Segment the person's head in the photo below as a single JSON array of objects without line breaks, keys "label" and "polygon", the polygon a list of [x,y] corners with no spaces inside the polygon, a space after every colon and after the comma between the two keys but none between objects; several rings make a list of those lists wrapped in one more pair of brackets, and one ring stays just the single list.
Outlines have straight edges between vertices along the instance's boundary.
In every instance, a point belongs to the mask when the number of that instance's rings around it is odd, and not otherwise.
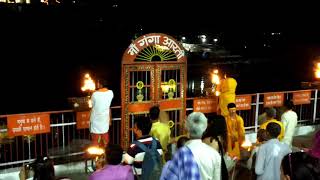
[{"label": "person's head", "polygon": [[154,106],[150,108],[149,111],[149,116],[151,120],[158,120],[159,118],[160,110],[159,106]]},{"label": "person's head", "polygon": [[121,146],[117,144],[109,144],[106,148],[106,162],[109,164],[113,165],[117,165],[121,163],[123,154],[123,150]]},{"label": "person's head", "polygon": [[292,110],[294,107],[294,103],[290,100],[286,100],[284,104],[284,108],[287,110]]},{"label": "person's head", "polygon": [[267,133],[268,131],[269,136],[272,140],[272,138],[277,138],[279,135],[281,131],[281,126],[277,123],[272,122],[268,123],[268,124],[266,128]]},{"label": "person's head", "polygon": [[236,114],[236,104],[234,103],[229,103],[227,106],[228,110],[230,115],[233,116]]},{"label": "person's head", "polygon": [[99,89],[104,88],[108,88],[109,86],[106,80],[104,79],[99,79],[97,82],[97,88]]},{"label": "person's head", "polygon": [[228,179],[228,173],[225,162],[223,158],[224,156],[224,152],[226,151],[227,147],[227,131],[225,119],[223,116],[219,115],[214,115],[216,116],[210,116],[211,122],[208,126],[202,137],[203,142],[207,144],[218,151],[220,151],[219,152],[221,156],[221,173],[223,178],[221,179]]},{"label": "person's head", "polygon": [[263,129],[259,129],[257,133],[257,138],[258,142],[263,142],[269,140],[269,136],[268,138],[269,135],[267,131],[268,130]]},{"label": "person's head", "polygon": [[187,118],[186,125],[186,129],[189,133],[191,139],[201,139],[202,136],[207,127],[207,119],[203,113],[199,112],[192,112]]},{"label": "person's head", "polygon": [[39,156],[38,156],[35,161],[33,165],[34,175],[34,180],[53,180],[55,179],[54,166],[53,162],[49,157]]},{"label": "person's head", "polygon": [[135,134],[138,137],[136,138],[140,138],[142,136],[147,135],[149,134],[151,129],[152,123],[151,123],[149,118],[144,116],[141,116],[135,120],[134,126],[133,130]]},{"label": "person's head", "polygon": [[210,141],[214,140],[213,139],[221,140],[224,142],[220,142],[223,144],[223,148],[226,149],[227,132],[227,128],[226,124],[225,119],[223,116],[219,115],[211,115],[208,117],[208,121],[212,122],[210,123],[209,123],[207,128],[205,132],[202,137],[203,140],[210,137]]},{"label": "person's head", "polygon": [[159,115],[159,119],[161,123],[168,123],[170,121],[169,114],[165,111],[160,111]]},{"label": "person's head", "polygon": [[189,139],[189,138],[185,136],[181,136],[178,140],[177,143],[177,147],[178,149],[184,146],[185,144]]},{"label": "person's head", "polygon": [[271,108],[273,107],[269,108],[268,108],[265,110],[267,119],[272,119],[276,118],[276,113],[277,113],[275,108]]},{"label": "person's head", "polygon": [[282,179],[287,180],[318,180],[320,176],[320,163],[319,159],[310,156],[306,153],[302,152],[294,152],[296,153],[291,153],[287,155],[282,159],[281,166],[281,175]]},{"label": "person's head", "polygon": [[314,137],[313,142],[313,146],[312,148],[308,153],[312,156],[316,158],[319,158],[320,160],[320,130],[318,130]]}]

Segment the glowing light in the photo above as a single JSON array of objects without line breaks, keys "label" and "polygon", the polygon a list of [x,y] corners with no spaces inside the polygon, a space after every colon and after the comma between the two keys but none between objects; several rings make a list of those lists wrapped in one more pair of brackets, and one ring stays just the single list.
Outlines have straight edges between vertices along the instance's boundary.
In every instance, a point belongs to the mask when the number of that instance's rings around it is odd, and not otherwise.
[{"label": "glowing light", "polygon": [[213,72],[212,77],[212,83],[216,85],[220,84],[220,78],[218,74],[218,70],[216,68]]},{"label": "glowing light", "polygon": [[252,144],[250,141],[246,140],[242,143],[241,147],[248,150],[249,152],[251,150]]},{"label": "glowing light", "polygon": [[200,40],[201,38],[202,43],[205,43],[207,39],[206,40],[206,35],[200,35]]},{"label": "glowing light", "polygon": [[182,40],[186,40],[186,37],[182,37]]},{"label": "glowing light", "polygon": [[320,78],[320,70],[317,70],[315,73],[315,77],[318,78]]},{"label": "glowing light", "polygon": [[81,88],[82,91],[94,91],[96,88],[95,83],[92,79],[88,73],[85,75],[84,84]]},{"label": "glowing light", "polygon": [[96,146],[92,146],[88,148],[87,151],[89,154],[94,155],[101,155],[105,152],[104,149],[101,148]]},{"label": "glowing light", "polygon": [[320,62],[318,62],[316,63],[315,72],[315,76],[318,80],[320,77]]},{"label": "glowing light", "polygon": [[88,107],[91,108],[92,108],[92,102],[90,98],[88,101]]},{"label": "glowing light", "polygon": [[202,76],[200,86],[201,94],[203,94],[204,88],[204,78]]},{"label": "glowing light", "polygon": [[217,96],[219,96],[221,93],[218,91],[216,91],[215,94]]},{"label": "glowing light", "polygon": [[216,43],[217,41],[218,43],[218,39],[216,38],[212,40]]},{"label": "glowing light", "polygon": [[168,93],[168,92],[170,88],[171,87],[167,84],[162,84],[161,86],[162,92],[167,93]]}]

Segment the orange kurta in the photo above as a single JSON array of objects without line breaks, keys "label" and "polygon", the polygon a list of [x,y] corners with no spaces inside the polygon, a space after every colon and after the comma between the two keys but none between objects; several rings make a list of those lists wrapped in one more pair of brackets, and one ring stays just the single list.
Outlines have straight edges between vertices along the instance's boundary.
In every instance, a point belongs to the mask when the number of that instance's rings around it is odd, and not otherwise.
[{"label": "orange kurta", "polygon": [[235,90],[236,92],[237,83],[235,79],[233,78],[227,78],[221,81],[220,89],[221,93],[219,97],[219,108],[221,112],[221,115],[226,117],[229,114],[227,106],[230,103],[235,103],[236,97]]},{"label": "orange kurta", "polygon": [[243,118],[238,115],[236,115],[236,119],[231,119],[230,115],[226,117],[227,131],[227,151],[229,155],[233,157],[235,156],[239,158],[240,158],[240,147],[243,142],[244,142],[245,138],[245,132]]}]

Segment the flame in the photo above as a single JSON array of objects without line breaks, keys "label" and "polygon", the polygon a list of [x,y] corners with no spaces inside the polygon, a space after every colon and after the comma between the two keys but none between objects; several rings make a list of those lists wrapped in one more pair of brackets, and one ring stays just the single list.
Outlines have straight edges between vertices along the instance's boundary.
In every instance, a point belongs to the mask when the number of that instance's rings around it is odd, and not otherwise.
[{"label": "flame", "polygon": [[86,90],[93,91],[96,89],[95,83],[92,79],[88,73],[86,74],[85,75],[84,84],[81,88],[82,91],[88,91]]},{"label": "flame", "polygon": [[222,93],[220,91],[216,91],[215,94],[217,96],[218,96]]},{"label": "flame", "polygon": [[317,69],[315,73],[315,77],[318,78],[320,78],[320,70]]},{"label": "flame", "polygon": [[220,78],[218,74],[218,70],[216,68],[213,72],[212,77],[212,83],[217,85],[220,84]]},{"label": "flame", "polygon": [[242,143],[241,147],[248,150],[249,152],[251,150],[252,144],[250,141],[246,140]]},{"label": "flame", "polygon": [[94,155],[102,155],[104,153],[104,149],[101,148],[96,146],[92,146],[88,148],[87,151],[89,154]]}]

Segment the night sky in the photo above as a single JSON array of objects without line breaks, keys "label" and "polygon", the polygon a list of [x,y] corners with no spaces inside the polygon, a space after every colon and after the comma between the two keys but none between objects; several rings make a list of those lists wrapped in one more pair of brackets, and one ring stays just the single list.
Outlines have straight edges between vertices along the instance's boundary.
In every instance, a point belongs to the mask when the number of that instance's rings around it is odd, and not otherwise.
[{"label": "night sky", "polygon": [[[0,60],[1,99],[0,114],[20,113],[40,111],[68,109],[67,97],[82,96],[80,89],[80,79],[85,72],[94,72],[93,75],[102,76],[109,81],[116,97],[112,105],[120,105],[120,75],[122,54],[130,43],[135,34],[139,35],[154,32],[166,33],[175,37],[185,36],[190,37],[208,33],[208,34],[223,33],[221,45],[234,54],[239,54],[248,59],[257,59],[254,64],[243,67],[239,88],[240,92],[247,93],[256,92],[249,84],[255,84],[257,88],[269,91],[299,89],[299,81],[312,81],[312,62],[320,53],[320,30],[315,23],[317,17],[310,8],[305,14],[299,9],[294,9],[278,7],[271,10],[266,6],[255,8],[214,4],[173,4],[169,1],[157,1],[157,3],[129,3],[125,1],[116,1],[80,0],[73,4],[65,0],[65,4],[58,6],[47,6],[33,5],[22,8],[22,12],[17,12],[16,7],[0,6],[0,29],[1,37]],[[280,40],[272,44],[272,48],[266,49],[262,46],[267,40],[264,33],[278,32],[282,33]],[[248,45],[248,49],[243,49],[244,44]],[[268,59],[267,63],[259,60]]]}]

